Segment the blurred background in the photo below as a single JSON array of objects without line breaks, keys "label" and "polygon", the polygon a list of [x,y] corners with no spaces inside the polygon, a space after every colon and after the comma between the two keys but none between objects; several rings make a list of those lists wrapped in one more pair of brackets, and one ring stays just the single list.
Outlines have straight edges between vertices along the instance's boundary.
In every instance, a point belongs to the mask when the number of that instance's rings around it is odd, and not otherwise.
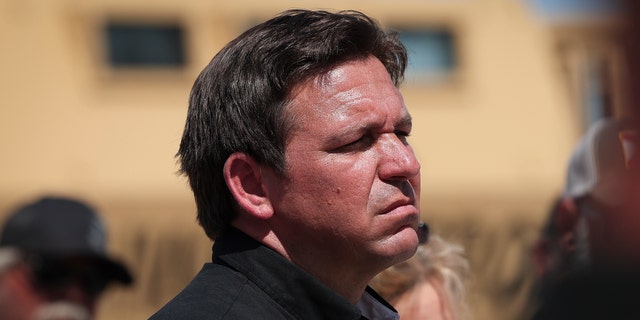
[{"label": "blurred background", "polygon": [[534,278],[529,253],[553,200],[562,190],[567,160],[573,146],[589,124],[599,118],[626,114],[624,86],[620,83],[626,72],[619,40],[621,25],[619,5],[607,0],[437,0],[308,1],[96,0],[0,0],[0,219],[14,206],[44,194],[67,195],[83,198],[99,209],[110,232],[110,251],[130,265],[136,279],[134,288],[109,290],[101,305],[98,319],[144,319],[175,295],[210,258],[210,242],[195,221],[195,206],[186,178],[177,175],[176,153],[185,119],[189,90],[198,73],[224,44],[252,25],[289,8],[330,9],[356,9],[371,15],[387,28],[398,31],[410,54],[410,65],[402,91],[415,123],[410,140],[422,164],[423,217],[437,233],[466,247],[473,271],[471,305],[477,319],[525,319],[531,307],[527,301]]}]

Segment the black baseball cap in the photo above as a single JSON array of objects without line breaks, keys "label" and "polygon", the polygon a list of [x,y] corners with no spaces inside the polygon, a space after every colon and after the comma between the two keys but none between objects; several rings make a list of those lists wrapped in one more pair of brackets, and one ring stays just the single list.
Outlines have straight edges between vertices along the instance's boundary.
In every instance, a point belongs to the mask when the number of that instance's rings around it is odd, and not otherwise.
[{"label": "black baseball cap", "polygon": [[60,259],[80,257],[93,259],[98,263],[106,278],[125,284],[132,284],[132,276],[124,264],[108,256],[106,249],[107,243],[106,230],[95,210],[85,203],[75,199],[59,197],[44,197],[21,206],[11,213],[5,223],[0,236],[0,247],[11,247],[29,254],[35,254],[50,258]]}]

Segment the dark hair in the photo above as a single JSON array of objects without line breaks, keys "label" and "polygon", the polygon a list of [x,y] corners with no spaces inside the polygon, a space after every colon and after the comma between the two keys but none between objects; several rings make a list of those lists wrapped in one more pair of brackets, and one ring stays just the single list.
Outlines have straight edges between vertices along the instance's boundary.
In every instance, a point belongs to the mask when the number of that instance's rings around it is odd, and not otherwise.
[{"label": "dark hair", "polygon": [[304,80],[325,74],[340,63],[374,56],[382,62],[397,87],[402,82],[407,60],[406,50],[399,40],[396,33],[385,33],[376,22],[364,14],[356,11],[342,11],[335,13],[324,11],[289,10],[248,30],[225,46],[204,69],[195,82],[191,92],[186,124],[177,156],[181,163],[181,173],[187,175],[197,204],[199,222],[211,239],[224,232],[235,215],[234,200],[223,178],[223,167],[227,158],[234,152],[243,152],[253,157],[257,162],[273,167],[279,174],[285,170],[284,148],[288,132],[294,124],[284,111],[289,94],[294,86]]}]

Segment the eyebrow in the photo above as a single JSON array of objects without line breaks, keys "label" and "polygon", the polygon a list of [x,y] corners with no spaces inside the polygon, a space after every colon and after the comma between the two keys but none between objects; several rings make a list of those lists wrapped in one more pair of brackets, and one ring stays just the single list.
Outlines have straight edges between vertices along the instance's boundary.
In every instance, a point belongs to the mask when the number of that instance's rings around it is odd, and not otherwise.
[{"label": "eyebrow", "polygon": [[[342,142],[341,140],[342,136],[346,134],[346,135],[356,133],[361,134],[365,132],[369,131],[373,128],[377,128],[380,126],[368,124],[336,132],[338,134],[332,135],[329,139],[328,143],[337,143]],[[412,119],[411,115],[406,111],[404,114],[398,121],[394,122],[394,128],[412,128]]]}]

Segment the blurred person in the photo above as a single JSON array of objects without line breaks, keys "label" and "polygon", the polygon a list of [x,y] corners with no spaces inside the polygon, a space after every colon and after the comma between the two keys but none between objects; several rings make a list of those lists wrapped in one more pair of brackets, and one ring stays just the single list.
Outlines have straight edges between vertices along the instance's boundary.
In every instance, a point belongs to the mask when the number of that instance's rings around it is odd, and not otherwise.
[{"label": "blurred person", "polygon": [[635,144],[633,127],[627,119],[602,119],[591,126],[576,146],[569,161],[566,186],[562,197],[556,201],[550,213],[546,228],[534,251],[536,267],[541,283],[540,290],[541,306],[533,319],[640,319],[640,310],[635,307],[636,288],[640,283],[640,253],[637,249],[639,245],[640,224],[629,223],[629,218],[638,214],[631,204],[634,200],[633,188],[634,179],[631,171],[635,164],[634,155]]},{"label": "blurred person", "polygon": [[608,265],[618,263],[626,264],[633,256],[626,256],[623,252],[633,250],[621,233],[623,231],[617,219],[622,217],[631,198],[629,191],[631,186],[630,169],[633,148],[625,137],[632,134],[629,124],[625,119],[602,119],[589,128],[585,135],[576,146],[571,156],[567,171],[567,179],[563,195],[555,201],[535,250],[537,269],[541,277],[558,278],[560,274],[583,270],[593,266]]},{"label": "blurred person", "polygon": [[[591,149],[583,147],[583,158],[587,159],[583,176],[593,182],[585,184],[593,189],[608,190],[608,192],[596,191],[597,197],[592,196],[593,190],[585,188],[584,196],[569,194],[568,201],[559,210],[570,212],[562,215],[562,220],[569,221],[569,225],[581,226],[563,234],[567,240],[562,250],[568,253],[564,258],[576,261],[578,272],[569,272],[542,295],[542,304],[533,319],[640,319],[640,309],[636,305],[637,289],[640,285],[640,228],[640,169],[637,156],[638,138],[637,133],[640,128],[640,91],[634,88],[640,84],[640,67],[640,2],[633,0],[625,0],[617,2],[623,5],[621,12],[624,14],[622,44],[625,50],[625,77],[623,92],[627,94],[623,114],[626,120],[605,120],[589,129],[591,136],[600,138],[589,138],[589,131],[580,145],[592,145]],[[568,180],[567,189],[575,189],[576,181]],[[596,133],[609,130],[609,134]],[[608,150],[603,145],[609,146]]]},{"label": "blurred person", "polygon": [[[575,250],[575,238],[573,238],[576,220],[574,205],[571,199],[558,196],[553,202],[539,236],[534,245],[532,255],[533,255],[534,269],[537,279],[534,290],[538,295],[542,295],[555,285],[561,279],[572,271],[573,267],[580,264],[574,262],[572,258]],[[585,239],[580,238],[581,242]]]},{"label": "blurred person", "polygon": [[417,320],[421,319],[438,320],[457,320],[468,319],[470,315],[467,303],[467,285],[470,275],[469,264],[462,247],[448,241],[437,235],[430,235],[427,241],[422,241],[416,253],[412,258],[388,268],[373,278],[369,284],[397,309],[401,320]]},{"label": "blurred person", "polygon": [[290,9],[250,29],[226,45],[200,74],[192,89],[185,129],[178,153],[182,171],[188,178],[196,200],[199,224],[214,242],[212,262],[206,264],[187,287],[150,318],[159,319],[397,319],[396,311],[367,284],[377,274],[386,268],[411,257],[416,252],[418,241],[417,228],[420,216],[418,207],[420,166],[407,140],[412,128],[411,119],[398,88],[402,80],[407,61],[406,50],[395,33],[387,33],[370,17],[355,11],[334,12]]},{"label": "blurred person", "polygon": [[33,202],[25,204],[11,213],[5,222],[0,237],[0,320],[69,320],[92,319],[95,315],[99,298],[109,284],[116,282],[127,285],[132,282],[132,277],[125,266],[107,255],[106,248],[106,233],[105,228],[95,211],[86,204],[75,199],[59,197],[44,197]]}]

